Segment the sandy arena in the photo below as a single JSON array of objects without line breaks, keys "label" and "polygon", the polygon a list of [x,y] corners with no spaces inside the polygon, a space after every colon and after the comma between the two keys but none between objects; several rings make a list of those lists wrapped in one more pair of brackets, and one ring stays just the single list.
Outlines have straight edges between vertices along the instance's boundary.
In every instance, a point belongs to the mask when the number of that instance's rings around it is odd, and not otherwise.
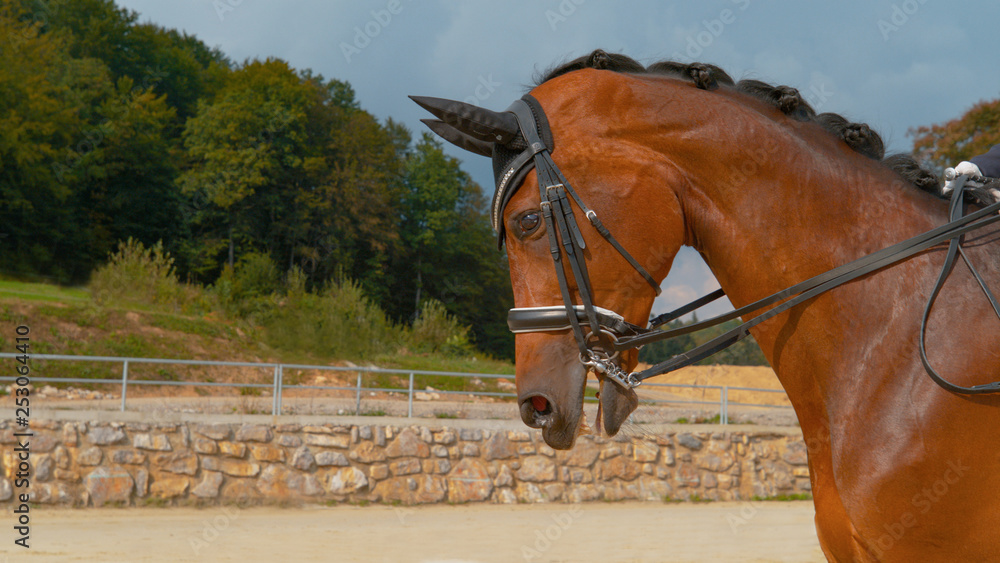
[{"label": "sandy arena", "polygon": [[58,509],[33,511],[29,550],[11,551],[11,541],[5,542],[6,561],[59,562],[292,561],[454,563],[508,563],[518,561],[623,563],[741,561],[824,562],[815,534],[811,501],[692,504],[618,503],[519,505],[308,507],[299,509],[215,507],[201,508]]}]

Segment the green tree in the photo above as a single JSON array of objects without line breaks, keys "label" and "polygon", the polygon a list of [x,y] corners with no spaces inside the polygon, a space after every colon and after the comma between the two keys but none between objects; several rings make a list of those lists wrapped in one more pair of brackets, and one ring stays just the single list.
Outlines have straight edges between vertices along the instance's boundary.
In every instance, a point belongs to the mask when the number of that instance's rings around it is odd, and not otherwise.
[{"label": "green tree", "polygon": [[231,62],[217,49],[208,47],[195,37],[175,30],[168,30],[150,23],[133,26],[130,35],[131,51],[135,54],[116,76],[121,75],[130,77],[138,84],[151,86],[155,92],[165,96],[168,105],[176,110],[175,129],[172,135],[179,136],[185,121],[195,113],[198,101],[212,98],[224,84],[230,72]]},{"label": "green tree", "polygon": [[1000,144],[1000,99],[991,101],[980,101],[960,117],[941,124],[919,127],[908,132],[914,139],[914,152],[917,157],[932,164],[942,170],[977,155],[987,152],[993,145]]},{"label": "green tree", "polygon": [[193,36],[138,21],[138,15],[107,0],[0,0],[0,243],[0,271],[6,274],[47,276],[61,282],[82,282],[122,240],[153,247],[175,255],[179,274],[207,283],[219,281],[225,263],[237,267],[229,271],[294,272],[308,290],[349,286],[398,321],[411,320],[434,299],[444,304],[449,318],[470,329],[477,346],[498,356],[511,358],[513,347],[503,319],[512,301],[506,259],[495,250],[482,189],[426,134],[414,147],[409,130],[389,118],[384,124],[363,109],[349,83],[294,69],[281,60],[250,61],[237,66]]},{"label": "green tree", "polygon": [[103,259],[118,241],[133,238],[149,246],[165,240],[167,251],[174,251],[180,238],[186,235],[180,212],[181,197],[173,182],[177,173],[172,142],[166,135],[176,111],[167,105],[164,96],[156,96],[150,89],[136,88],[130,78],[124,77],[99,105],[100,119],[93,123],[84,134],[86,153],[81,155],[73,172],[78,186],[76,206],[81,221],[88,225],[90,233],[89,245],[95,262]]},{"label": "green tree", "polygon": [[394,244],[398,220],[397,205],[401,172],[394,142],[389,132],[365,111],[358,109],[349,85],[335,80],[328,82],[306,70],[298,74],[282,60],[251,61],[234,72],[213,101],[201,103],[195,116],[188,120],[183,137],[191,162],[178,180],[187,196],[202,203],[194,217],[196,234],[206,240],[194,262],[209,263],[219,249],[218,240],[226,241],[226,263],[234,264],[238,251],[266,251],[286,270],[298,264],[316,286],[336,277],[354,278],[378,302],[385,264]]},{"label": "green tree", "polygon": [[[715,364],[728,365],[743,365],[747,366],[762,365],[768,365],[767,361],[752,335],[742,340],[708,358],[701,361],[698,365],[711,365]],[[700,345],[717,336],[742,324],[740,320],[735,319],[711,328],[703,333],[697,334],[694,338],[696,345]]]},{"label": "green tree", "polygon": [[[646,363],[653,364],[659,363],[667,360],[694,347],[695,343],[691,334],[688,334],[669,339],[657,341],[644,346],[639,352],[639,360]],[[663,327],[663,330],[671,330],[685,326],[687,324],[679,320],[674,320]]]},{"label": "green tree", "polygon": [[397,156],[398,132],[383,127],[374,116],[359,108],[349,84],[335,80],[323,82],[322,77],[306,76],[316,86],[317,101],[310,119],[313,144],[321,157],[311,175],[314,186],[299,203],[310,218],[308,229],[300,227],[297,236],[301,267],[316,281],[346,276],[358,281],[368,296],[384,307],[388,292],[387,264],[398,248],[403,171],[403,162]]},{"label": "green tree", "polygon": [[[669,339],[651,343],[641,348],[639,357],[640,361],[652,364],[660,363],[707,342],[742,323],[738,320],[733,320],[693,333],[685,334]],[[753,337],[749,336],[733,345],[699,362],[698,365],[768,365],[767,361]],[[662,330],[671,330],[699,322],[696,316],[689,322],[674,320],[664,326]]]},{"label": "green tree", "polygon": [[5,0],[11,4],[23,20],[39,22],[41,31],[54,34],[64,39],[70,56],[77,59],[94,58],[104,62],[115,81],[127,76],[140,88],[153,88],[156,93],[167,96],[167,104],[177,110],[178,127],[195,111],[197,100],[210,96],[222,83],[231,63],[219,50],[210,48],[194,37],[174,30],[167,30],[151,23],[138,23],[138,13],[117,6],[113,0]]},{"label": "green tree", "polygon": [[393,299],[390,309],[400,318],[414,318],[426,299],[437,299],[462,323],[470,326],[477,346],[499,357],[513,357],[513,340],[506,327],[506,312],[512,305],[512,294],[505,256],[496,250],[494,235],[489,225],[486,199],[480,187],[460,168],[459,161],[444,154],[441,143],[425,132],[406,160],[406,189],[401,207],[403,218],[399,233],[403,247],[395,261]]},{"label": "green tree", "polygon": [[[302,169],[306,140],[305,126],[309,94],[301,88],[301,82],[284,61],[270,59],[251,63],[236,71],[213,103],[201,103],[196,115],[188,120],[184,134],[185,146],[195,163],[179,177],[179,183],[185,193],[192,197],[201,198],[221,211],[227,219],[225,226],[228,248],[227,265],[234,266],[237,240],[245,242],[249,250],[254,249],[255,216],[262,212],[276,219],[281,210],[270,207],[294,198],[291,174]],[[215,220],[219,214],[213,214],[209,219]]]},{"label": "green tree", "polygon": [[79,280],[86,276],[93,265],[93,253],[87,244],[86,223],[81,223],[74,207],[78,192],[76,163],[80,160],[79,149],[87,140],[83,133],[88,130],[95,117],[94,105],[112,88],[106,69],[99,61],[91,59],[74,60],[68,55],[64,40],[39,32],[40,25],[16,18],[12,6],[4,5],[0,11],[0,37],[10,40],[0,50],[0,230],[4,247],[0,260],[0,268],[7,272],[22,275],[41,274],[62,282]]},{"label": "green tree", "polygon": [[[211,95],[212,86],[227,70],[225,58],[192,37],[149,24],[136,24],[137,14],[115,6],[110,0],[41,1],[33,0],[4,0],[0,7],[4,16],[1,81],[9,85],[4,91],[11,99],[0,112],[21,124],[5,123],[8,134],[19,130],[29,135],[8,135],[10,151],[29,155],[4,159],[4,194],[0,199],[0,211],[13,232],[19,228],[11,210],[19,209],[31,216],[31,231],[7,236],[17,250],[0,259],[0,267],[23,273],[39,273],[63,281],[82,281],[97,262],[103,261],[117,241],[132,237],[149,245],[163,239],[169,251],[184,246],[186,224],[180,212],[182,197],[175,184],[177,151],[180,146],[178,108],[193,107],[195,97]],[[28,131],[52,131],[44,138],[37,138]],[[52,111],[42,109],[46,102],[53,102]],[[14,263],[23,255],[25,264]]]}]

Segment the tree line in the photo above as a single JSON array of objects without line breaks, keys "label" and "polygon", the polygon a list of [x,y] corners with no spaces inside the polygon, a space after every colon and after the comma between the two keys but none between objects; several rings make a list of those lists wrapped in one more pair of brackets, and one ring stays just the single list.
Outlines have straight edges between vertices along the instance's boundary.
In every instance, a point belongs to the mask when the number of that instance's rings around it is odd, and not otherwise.
[{"label": "tree line", "polygon": [[[658,341],[646,345],[639,351],[639,360],[646,363],[655,364],[668,360],[674,356],[688,351],[740,325],[742,321],[735,319],[692,333],[684,334],[670,339]],[[769,365],[762,351],[751,335],[735,344],[701,361],[695,365],[727,365],[760,366]],[[699,323],[697,313],[689,320],[674,320],[663,326],[661,330],[672,330]]]},{"label": "tree line", "polygon": [[362,108],[350,84],[272,58],[235,63],[193,36],[138,20],[138,15],[107,0],[0,0],[0,242],[0,274],[76,285],[84,282],[120,243],[130,238],[151,247],[161,240],[183,280],[208,286],[227,271],[264,256],[282,272],[301,271],[309,288],[349,280],[396,321],[412,322],[426,300],[439,300],[461,323],[470,326],[477,348],[499,357],[512,357],[512,339],[503,320],[512,300],[505,256],[495,251],[483,189],[426,133],[415,139],[406,127],[390,118],[382,122]]},{"label": "tree line", "polygon": [[[513,348],[504,320],[512,301],[506,258],[494,249],[484,193],[428,133],[417,137],[392,118],[381,122],[362,108],[349,82],[324,77],[273,58],[236,63],[193,36],[146,22],[109,0],[0,0],[0,265],[0,275],[72,284],[84,283],[121,241],[132,239],[151,247],[161,240],[183,280],[204,285],[215,284],[228,270],[266,260],[282,272],[301,271],[309,289],[349,280],[396,322],[412,322],[426,300],[439,300],[456,319],[471,328],[475,346],[498,357],[512,358]],[[1000,100],[980,102],[959,119],[911,131],[918,156],[940,168],[981,153],[1000,140]],[[749,346],[715,362],[758,363],[763,358]],[[649,346],[643,356],[651,361],[684,342]]]}]

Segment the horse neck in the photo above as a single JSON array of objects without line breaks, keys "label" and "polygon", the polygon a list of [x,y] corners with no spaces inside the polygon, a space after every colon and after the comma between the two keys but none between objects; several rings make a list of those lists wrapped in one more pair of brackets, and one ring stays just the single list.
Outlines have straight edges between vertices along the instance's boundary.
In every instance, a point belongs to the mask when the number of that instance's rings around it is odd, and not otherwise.
[{"label": "horse neck", "polygon": [[[886,166],[856,153],[817,126],[748,112],[727,122],[713,142],[684,150],[695,151],[674,161],[692,163],[707,174],[685,169],[689,182],[679,193],[688,232],[687,243],[699,250],[734,305],[740,307],[836,267],[926,231],[945,222],[945,203],[907,184]],[[795,372],[825,370],[828,384],[836,385],[832,356],[841,352],[831,349],[818,353],[796,354],[794,364],[782,361],[782,352],[793,331],[798,342],[830,338],[830,316],[847,315],[845,310],[867,306],[863,302],[839,303],[826,297],[811,304],[811,314],[799,317],[799,310],[764,323],[753,333],[791,396],[794,388],[808,384],[791,380]],[[887,299],[886,291],[908,291],[902,283],[895,288],[880,288],[877,299]],[[706,130],[699,138],[712,138]],[[782,362],[789,373],[782,374]],[[860,300],[866,296],[851,294]]]},{"label": "horse neck", "polygon": [[686,243],[699,251],[735,304],[746,304],[788,286],[933,228],[945,221],[946,203],[913,187],[881,163],[856,153],[817,125],[757,116],[750,110],[750,119],[742,115],[744,134],[725,123],[724,142],[710,142],[674,161],[693,162],[702,172],[684,171],[689,183],[678,191],[688,232]]}]

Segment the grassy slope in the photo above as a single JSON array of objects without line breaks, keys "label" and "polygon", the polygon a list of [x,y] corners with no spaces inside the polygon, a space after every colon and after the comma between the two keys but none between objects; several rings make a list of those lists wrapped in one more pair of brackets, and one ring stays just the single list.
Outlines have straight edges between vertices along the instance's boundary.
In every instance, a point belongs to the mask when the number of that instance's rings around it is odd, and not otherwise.
[{"label": "grassy slope", "polygon": [[[333,358],[315,354],[289,353],[265,346],[258,329],[245,323],[223,318],[215,312],[200,317],[138,307],[103,307],[95,304],[85,289],[0,280],[0,352],[14,352],[15,327],[26,324],[30,329],[30,352],[34,354],[56,354],[293,363],[316,365],[344,365],[344,360],[387,368],[446,371],[513,374],[513,365],[483,357],[461,358],[409,354],[405,352],[374,358]],[[220,371],[137,365],[130,367],[130,376],[139,379],[201,379],[207,381],[250,381],[269,382],[267,374],[244,370],[243,374],[224,374]],[[59,362],[59,375],[67,377],[106,378],[120,377],[121,364]],[[428,378],[420,384],[446,389],[462,381],[454,378]],[[384,386],[399,383],[391,377],[382,377],[379,383]]]}]

